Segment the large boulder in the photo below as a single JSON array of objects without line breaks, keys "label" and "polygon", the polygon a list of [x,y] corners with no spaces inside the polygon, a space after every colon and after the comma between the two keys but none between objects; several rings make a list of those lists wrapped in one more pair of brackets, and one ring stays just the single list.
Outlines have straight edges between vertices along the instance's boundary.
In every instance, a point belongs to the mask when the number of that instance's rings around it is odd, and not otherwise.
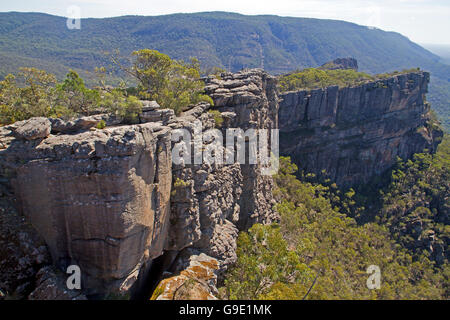
[{"label": "large boulder", "polygon": [[56,270],[52,267],[48,266],[43,268],[37,273],[36,278],[36,288],[32,291],[28,297],[29,300],[50,300],[54,301],[69,300],[87,300],[86,296],[83,295],[80,290],[70,290],[67,288],[66,279]]},{"label": "large boulder", "polygon": [[177,262],[182,269],[178,274],[165,279],[160,282],[155,290],[151,299],[154,300],[217,300],[217,271],[219,268],[219,264],[217,260],[204,254],[193,255],[184,260]]},{"label": "large boulder", "polygon": [[16,123],[14,131],[15,135],[19,138],[28,140],[45,139],[50,135],[51,131],[51,122],[46,118],[42,117],[33,118]]}]

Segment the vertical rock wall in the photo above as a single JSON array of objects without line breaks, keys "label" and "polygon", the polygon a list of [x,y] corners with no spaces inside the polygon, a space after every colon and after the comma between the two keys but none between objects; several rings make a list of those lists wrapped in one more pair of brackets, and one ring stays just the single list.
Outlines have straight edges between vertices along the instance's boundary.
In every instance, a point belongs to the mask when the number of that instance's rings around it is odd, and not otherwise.
[{"label": "vertical rock wall", "polygon": [[430,106],[425,101],[429,80],[429,73],[418,71],[368,83],[359,86],[342,88],[336,87],[304,91],[290,92],[281,95],[279,118],[281,149],[282,154],[291,156],[300,169],[318,174],[325,170],[328,177],[342,186],[346,186],[368,182],[371,177],[381,174],[395,164],[397,157],[406,159],[423,150],[435,151],[442,135],[440,130],[428,125]]},{"label": "vertical rock wall", "polygon": [[[278,97],[275,78],[258,69],[223,75],[221,79],[210,78],[207,82],[206,91],[213,99],[215,108],[226,114],[228,118],[227,127],[240,128],[245,131],[249,129],[265,129],[269,130],[278,129]],[[239,203],[241,210],[238,226],[240,230],[246,230],[254,224],[270,222],[276,219],[272,210],[273,204],[273,198],[271,194],[273,183],[271,177],[262,176],[260,166],[247,163],[240,166],[243,174],[242,199]]]},{"label": "vertical rock wall", "polygon": [[[274,202],[272,194],[273,182],[272,177],[261,175],[261,164],[250,165],[248,161],[244,164],[236,163],[228,165],[207,164],[197,165],[178,165],[173,167],[172,223],[169,249],[174,250],[189,248],[216,258],[220,264],[220,271],[224,271],[228,265],[236,260],[236,241],[239,230],[245,230],[257,223],[267,223],[277,219],[273,209]],[[220,112],[224,123],[218,126],[209,110],[209,105],[201,105],[186,112],[168,125],[174,129],[183,128],[193,133],[195,120],[200,121],[203,131],[220,128],[225,141],[227,128],[252,129],[277,129],[278,100],[274,79],[261,70],[251,70],[233,74],[224,74],[221,79],[212,78],[206,79],[206,91],[214,101],[213,109]]]},{"label": "vertical rock wall", "polygon": [[[68,265],[75,264],[81,266],[83,293],[91,295],[119,292],[124,293],[160,280],[164,271],[171,272],[176,276],[163,281],[162,296],[172,296],[170,290],[200,265],[208,265],[208,284],[220,279],[225,269],[236,260],[236,239],[240,230],[246,230],[256,223],[268,223],[277,219],[272,195],[273,179],[262,174],[263,165],[244,163],[225,164],[209,163],[172,163],[172,149],[178,144],[171,139],[177,129],[203,133],[211,129],[219,129],[225,138],[227,129],[281,129],[281,153],[292,156],[302,169],[318,173],[325,169],[341,186],[363,182],[393,166],[397,156],[406,158],[425,149],[434,150],[442,132],[427,124],[429,107],[424,100],[429,78],[426,72],[411,73],[350,88],[335,87],[283,94],[280,109],[275,78],[258,69],[206,79],[206,91],[214,101],[214,106],[200,104],[176,117],[171,110],[160,109],[157,104],[145,102],[139,125],[127,126],[105,117],[108,127],[103,130],[93,128],[102,116],[68,122],[59,120],[35,119],[0,129],[0,168],[4,177],[0,180],[1,194],[14,191],[17,207],[38,233],[30,237],[43,238],[48,248],[54,265],[64,272]],[[30,297],[41,298],[46,296],[46,286],[64,282],[47,278],[56,272],[43,268],[38,279],[39,287]],[[47,260],[41,245],[27,247],[34,253],[25,254],[32,259],[23,266],[34,272]],[[1,210],[0,227],[8,227],[7,210]],[[14,273],[7,273],[0,281],[13,288],[10,279]],[[209,297],[214,291],[209,284],[206,292],[204,284],[196,286]],[[190,269],[180,278],[175,275],[185,268]],[[81,297],[66,293],[63,288],[62,297]],[[203,144],[206,149],[212,142],[206,139]],[[218,152],[225,154],[223,146]],[[187,147],[192,149],[194,140]]]},{"label": "vertical rock wall", "polygon": [[[196,125],[201,124],[203,132],[218,126],[208,104],[200,104],[176,118],[171,110],[161,109],[153,103],[146,103],[138,125],[121,125],[110,119],[105,118],[109,126],[102,130],[93,128],[102,116],[67,122],[37,118],[2,129],[2,141],[6,141],[0,152],[2,170],[8,167],[12,175],[8,180],[14,188],[18,208],[45,241],[55,266],[64,272],[69,265],[77,265],[81,268],[83,293],[94,296],[112,293],[126,293],[149,282],[156,281],[162,271],[179,268],[191,255],[205,254],[218,260],[218,275],[236,260],[235,252],[238,228],[244,229],[256,222],[269,222],[273,220],[272,178],[260,176],[260,165],[224,164],[173,165],[172,160],[172,135],[175,129],[185,129],[193,133]],[[220,107],[224,107],[222,132],[231,127],[256,128],[276,128],[278,104],[274,79],[260,70],[227,75],[227,80],[216,81],[211,78],[208,91]],[[230,100],[226,102],[220,98],[219,89],[229,90]],[[32,297],[43,297],[47,289],[39,287]],[[57,279],[49,282],[39,277],[39,284],[64,282]],[[47,275],[53,272],[40,272]]]},{"label": "vertical rock wall", "polygon": [[127,291],[137,278],[140,266],[162,254],[166,239],[170,209],[171,170],[170,131],[159,124],[149,123],[140,125],[116,127],[76,134],[51,135],[47,138],[29,141],[15,140],[7,150],[11,161],[17,164],[13,184],[19,208],[27,219],[45,240],[55,265],[64,270],[70,265],[79,265],[82,271],[83,286],[89,295],[117,290]]}]

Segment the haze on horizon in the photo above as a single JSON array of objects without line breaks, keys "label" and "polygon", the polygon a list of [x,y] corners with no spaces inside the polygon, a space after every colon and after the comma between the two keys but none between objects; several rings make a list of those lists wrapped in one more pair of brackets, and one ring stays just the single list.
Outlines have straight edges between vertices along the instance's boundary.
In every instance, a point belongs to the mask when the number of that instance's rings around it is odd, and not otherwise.
[{"label": "haze on horizon", "polygon": [[129,15],[142,15],[147,16],[177,13],[186,13],[212,11],[225,11],[251,15],[266,14],[285,16],[343,20],[363,25],[376,27],[388,31],[399,32],[415,42],[423,44],[437,44],[450,45],[450,1],[446,0],[307,0],[288,0],[266,1],[251,0],[247,1],[237,0],[218,1],[198,0],[187,1],[181,0],[151,1],[133,0],[17,0],[0,3],[0,11],[39,12],[62,16],[68,16],[68,7],[77,6],[81,9],[82,18],[92,17],[99,18]]}]

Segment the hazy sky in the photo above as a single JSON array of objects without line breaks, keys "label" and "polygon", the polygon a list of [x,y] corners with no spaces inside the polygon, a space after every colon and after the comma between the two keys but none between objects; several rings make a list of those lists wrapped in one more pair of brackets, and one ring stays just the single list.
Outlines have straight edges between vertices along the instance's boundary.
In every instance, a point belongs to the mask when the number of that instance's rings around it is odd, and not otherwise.
[{"label": "hazy sky", "polygon": [[148,0],[30,0],[0,0],[0,11],[44,12],[67,17],[69,7],[74,4],[80,8],[82,17],[107,17],[125,15],[156,15],[183,12],[224,11],[236,12],[246,14],[272,14],[286,16],[323,18],[345,20],[364,25],[373,26],[386,30],[399,32],[416,42],[423,43],[450,44],[450,0],[272,0],[268,1],[260,0],[222,0],[218,1],[206,0],[166,0],[160,1]]}]

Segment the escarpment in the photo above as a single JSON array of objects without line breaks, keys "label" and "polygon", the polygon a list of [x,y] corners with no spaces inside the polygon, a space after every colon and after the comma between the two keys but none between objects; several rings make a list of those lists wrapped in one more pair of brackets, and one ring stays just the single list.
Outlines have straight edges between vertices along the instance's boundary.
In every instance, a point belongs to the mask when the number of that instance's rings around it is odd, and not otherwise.
[{"label": "escarpment", "polygon": [[137,277],[141,266],[162,254],[169,223],[171,178],[170,131],[157,123],[148,123],[140,125],[115,127],[69,135],[51,135],[46,138],[28,141],[14,140],[7,150],[10,162],[17,165],[12,183],[20,210],[45,240],[55,265],[63,270],[72,265],[78,265],[82,271],[83,283],[87,294],[95,294],[117,288],[127,291]]},{"label": "escarpment", "polygon": [[398,157],[408,160],[413,154],[428,150],[434,153],[442,135],[442,131],[428,124],[430,105],[425,101],[430,75],[426,72],[418,72],[403,74],[353,87],[340,88],[336,86],[323,89],[296,91],[281,95],[279,118],[281,149],[282,154],[291,156],[300,169],[320,175],[324,175],[342,186],[348,186],[368,182],[371,177],[381,174],[394,165]]},{"label": "escarpment", "polygon": [[[192,107],[178,116],[152,102],[144,102],[139,125],[122,125],[113,116],[99,115],[66,122],[61,120],[37,118],[0,128],[0,158],[2,198],[10,204],[9,209],[1,211],[1,230],[18,219],[2,219],[9,216],[13,203],[31,225],[28,238],[44,240],[49,252],[37,241],[22,254],[32,258],[23,268],[35,270],[26,276],[29,298],[53,298],[78,299],[118,294],[149,298],[170,299],[179,295],[198,298],[213,299],[216,294],[215,285],[229,265],[236,260],[236,242],[239,231],[246,230],[256,223],[269,223],[278,219],[274,209],[272,177],[263,173],[268,164],[248,161],[251,145],[247,133],[253,129],[262,130],[280,129],[281,154],[291,155],[303,170],[319,173],[325,170],[340,184],[362,183],[393,166],[397,156],[406,158],[425,149],[435,150],[440,132],[427,125],[429,107],[424,100],[430,75],[423,72],[407,74],[348,88],[331,88],[285,93],[279,97],[275,78],[261,70],[255,69],[205,79],[205,91],[214,100],[214,107],[204,102]],[[228,154],[225,144],[228,129],[234,129],[233,144],[237,149],[238,141],[244,142],[246,161],[218,162],[204,156],[211,150],[214,157]],[[80,266],[83,290],[72,292],[64,288],[65,270],[70,265]],[[13,291],[24,283],[12,283],[9,278],[17,276],[12,270],[0,279],[0,289]],[[101,119],[108,125],[105,129],[97,129],[96,125]],[[49,255],[56,270],[49,266]],[[0,258],[7,254],[0,249]],[[17,223],[16,229],[26,228]],[[16,267],[12,262],[8,270]]]},{"label": "escarpment", "polygon": [[[142,296],[142,290],[151,289],[150,283],[160,280],[161,273],[177,270],[192,256],[206,255],[217,262],[218,275],[236,260],[235,251],[238,231],[257,222],[270,222],[274,219],[271,177],[261,175],[261,165],[228,164],[204,160],[203,152],[214,142],[204,134],[213,129],[223,132],[229,127],[274,128],[277,123],[277,105],[275,79],[259,70],[229,75],[222,80],[209,79],[208,91],[216,102],[230,111],[212,113],[210,104],[199,104],[176,118],[172,110],[163,109],[153,103],[145,103],[138,125],[121,125],[110,117],[101,115],[68,122],[53,119],[35,118],[2,128],[2,148],[0,156],[3,171],[8,172],[8,188],[13,188],[18,208],[46,242],[54,266],[63,272],[71,265],[80,266],[83,294],[94,297],[101,297],[110,294],[128,294]],[[192,161],[200,151],[200,161],[177,162],[172,160],[172,150],[192,148]],[[37,279],[38,287],[30,297],[42,297],[47,283]],[[193,140],[179,141],[172,136],[181,131],[189,133]],[[104,129],[96,129],[94,125],[103,119],[109,125]],[[194,150],[194,142],[201,142],[200,150]],[[219,126],[216,117],[223,119],[223,124]],[[215,152],[226,153],[223,146]],[[51,283],[61,283],[60,279],[55,279]],[[61,288],[62,297],[66,288]]]}]

